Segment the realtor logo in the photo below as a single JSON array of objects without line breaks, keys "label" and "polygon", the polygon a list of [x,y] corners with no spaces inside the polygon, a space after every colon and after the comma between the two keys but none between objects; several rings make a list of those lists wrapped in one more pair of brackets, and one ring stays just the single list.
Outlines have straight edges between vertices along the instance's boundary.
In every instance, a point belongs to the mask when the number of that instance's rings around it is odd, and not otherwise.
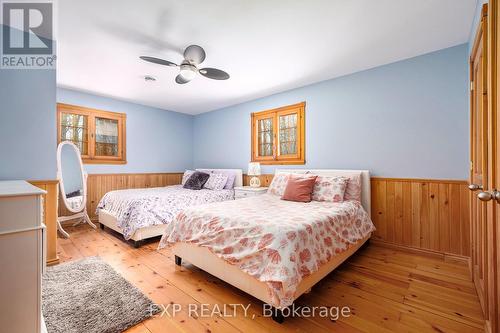
[{"label": "realtor logo", "polygon": [[55,59],[53,43],[53,4],[50,2],[25,2],[3,1],[1,6],[2,10],[2,43],[0,68],[4,69],[41,68],[55,68]]}]

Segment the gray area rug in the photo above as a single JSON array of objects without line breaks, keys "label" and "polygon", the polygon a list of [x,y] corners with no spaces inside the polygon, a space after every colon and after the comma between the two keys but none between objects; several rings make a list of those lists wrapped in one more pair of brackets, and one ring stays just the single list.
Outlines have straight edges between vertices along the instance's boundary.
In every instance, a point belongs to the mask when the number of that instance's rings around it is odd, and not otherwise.
[{"label": "gray area rug", "polygon": [[148,318],[160,310],[153,305],[151,300],[135,287],[118,274],[114,269],[98,257],[90,257],[78,261],[66,263],[47,268],[47,272],[43,277],[42,299],[44,319],[49,333],[111,333],[120,332]]}]

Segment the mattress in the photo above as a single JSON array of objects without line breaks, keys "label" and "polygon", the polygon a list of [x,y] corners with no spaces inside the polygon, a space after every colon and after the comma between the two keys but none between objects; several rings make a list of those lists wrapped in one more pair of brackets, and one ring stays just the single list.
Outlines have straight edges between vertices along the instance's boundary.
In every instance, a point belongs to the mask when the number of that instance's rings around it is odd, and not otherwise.
[{"label": "mattress", "polygon": [[205,189],[199,190],[194,190],[184,189],[181,184],[172,186],[142,189],[130,189],[113,191],[106,193],[100,201],[97,208],[97,214],[100,209],[104,209],[116,217],[118,225],[122,230],[125,239],[130,239],[137,229],[157,225],[170,223],[181,210],[187,207],[234,199],[234,190],[223,190],[217,191]]},{"label": "mattress", "polygon": [[260,196],[202,206],[185,208],[167,227],[160,243],[160,248],[181,242],[185,242],[208,248],[212,253],[257,279],[266,283],[274,306],[283,307],[291,305],[296,288],[304,277],[318,271],[319,267],[369,235],[375,228],[367,213],[359,201],[350,200],[339,203],[319,202],[302,203],[281,200],[279,196],[265,194]]}]

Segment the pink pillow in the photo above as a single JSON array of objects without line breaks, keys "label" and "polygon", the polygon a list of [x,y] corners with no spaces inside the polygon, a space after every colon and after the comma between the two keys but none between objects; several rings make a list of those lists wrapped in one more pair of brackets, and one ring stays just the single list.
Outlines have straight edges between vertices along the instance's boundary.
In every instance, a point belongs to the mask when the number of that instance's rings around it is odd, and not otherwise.
[{"label": "pink pillow", "polygon": [[349,178],[344,196],[344,200],[352,200],[361,201],[361,174],[359,173],[352,173],[354,174],[345,175],[345,177]]},{"label": "pink pillow", "polygon": [[344,196],[349,179],[345,177],[319,176],[317,176],[312,196],[312,200],[317,201],[337,202],[341,202],[344,200]]},{"label": "pink pillow", "polygon": [[311,195],[314,188],[317,176],[310,176],[302,177],[291,175],[288,179],[284,192],[281,198],[283,200],[293,201],[300,202],[310,202],[312,199]]}]

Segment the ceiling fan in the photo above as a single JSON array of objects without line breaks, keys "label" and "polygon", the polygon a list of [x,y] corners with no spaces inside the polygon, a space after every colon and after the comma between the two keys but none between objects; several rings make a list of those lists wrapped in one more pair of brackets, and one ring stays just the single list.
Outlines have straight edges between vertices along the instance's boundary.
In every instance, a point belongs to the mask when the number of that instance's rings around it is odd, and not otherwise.
[{"label": "ceiling fan", "polygon": [[157,64],[180,68],[180,73],[175,77],[175,82],[179,84],[185,84],[192,80],[196,75],[198,73],[208,78],[216,80],[226,80],[230,78],[229,74],[221,70],[214,68],[204,68],[198,69],[198,66],[205,60],[206,54],[203,48],[197,45],[189,45],[184,52],[184,59],[179,66],[172,62],[154,57],[144,56],[140,56],[141,59],[150,62]]}]

